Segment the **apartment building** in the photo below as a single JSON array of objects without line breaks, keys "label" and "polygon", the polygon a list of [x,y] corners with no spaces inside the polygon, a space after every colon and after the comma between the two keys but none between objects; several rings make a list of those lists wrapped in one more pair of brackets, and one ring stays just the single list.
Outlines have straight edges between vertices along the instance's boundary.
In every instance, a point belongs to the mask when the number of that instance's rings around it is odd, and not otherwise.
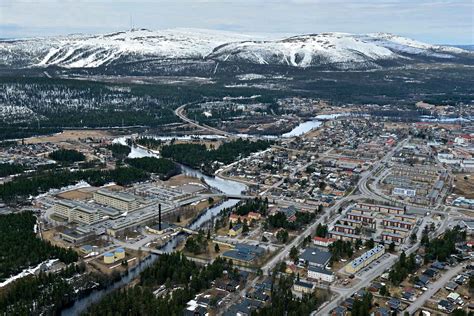
[{"label": "apartment building", "polygon": [[352,261],[345,267],[345,271],[352,274],[357,272],[367,266],[372,262],[381,257],[385,252],[385,248],[384,246],[379,244],[373,248]]}]

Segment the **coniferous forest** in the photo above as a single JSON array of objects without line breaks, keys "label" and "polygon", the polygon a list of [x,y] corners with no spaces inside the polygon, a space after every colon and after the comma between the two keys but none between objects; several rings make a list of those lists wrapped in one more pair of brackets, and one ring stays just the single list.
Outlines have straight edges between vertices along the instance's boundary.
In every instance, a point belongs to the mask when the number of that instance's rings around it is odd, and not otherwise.
[{"label": "coniferous forest", "polygon": [[211,167],[212,163],[216,161],[224,164],[228,164],[241,158],[246,157],[255,152],[267,149],[271,144],[271,142],[262,140],[254,141],[240,139],[233,141],[224,143],[216,149],[207,149],[205,145],[199,144],[172,144],[163,146],[161,150],[163,157],[169,158],[175,161],[194,168],[199,168],[205,172],[212,173],[215,168]]},{"label": "coniferous forest", "polygon": [[34,228],[36,221],[36,217],[30,212],[19,213],[4,215],[0,215],[0,281],[5,279],[20,272],[24,269],[38,264],[48,259],[58,259],[65,263],[71,263],[77,261],[78,256],[74,251],[52,245],[38,238],[34,232]]}]

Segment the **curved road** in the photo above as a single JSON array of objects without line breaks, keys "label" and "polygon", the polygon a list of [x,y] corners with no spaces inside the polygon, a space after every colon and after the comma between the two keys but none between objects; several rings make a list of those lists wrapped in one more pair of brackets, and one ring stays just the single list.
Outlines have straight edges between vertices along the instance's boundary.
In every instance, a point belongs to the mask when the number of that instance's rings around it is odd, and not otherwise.
[{"label": "curved road", "polygon": [[189,124],[195,127],[203,129],[208,131],[213,134],[221,135],[222,136],[229,137],[233,136],[233,135],[227,132],[202,124],[202,125],[195,121],[190,119],[184,114],[184,110],[187,105],[189,105],[190,104],[185,104],[178,107],[175,111],[175,115],[177,115],[180,119]]}]

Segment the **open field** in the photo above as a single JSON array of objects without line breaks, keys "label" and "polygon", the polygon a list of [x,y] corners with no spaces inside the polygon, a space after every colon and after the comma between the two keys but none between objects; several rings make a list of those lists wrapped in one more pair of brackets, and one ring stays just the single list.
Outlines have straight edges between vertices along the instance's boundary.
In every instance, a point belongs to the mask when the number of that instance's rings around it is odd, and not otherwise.
[{"label": "open field", "polygon": [[110,137],[113,135],[109,131],[105,130],[64,130],[63,132],[52,135],[44,136],[33,137],[25,139],[25,143],[29,144],[50,142],[53,143],[68,142],[66,141],[77,140],[87,138],[99,138]]},{"label": "open field", "polygon": [[474,175],[470,174],[457,174],[455,178],[455,186],[454,193],[461,195],[469,199],[473,199],[474,197]]}]

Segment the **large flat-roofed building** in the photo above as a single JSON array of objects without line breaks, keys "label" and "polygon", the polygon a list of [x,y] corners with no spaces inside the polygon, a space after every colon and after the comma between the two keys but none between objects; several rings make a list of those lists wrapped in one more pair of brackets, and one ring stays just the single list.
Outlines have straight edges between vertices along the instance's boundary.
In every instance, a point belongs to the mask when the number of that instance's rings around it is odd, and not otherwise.
[{"label": "large flat-roofed building", "polygon": [[308,264],[308,266],[313,266],[326,267],[326,266],[329,262],[331,257],[331,253],[326,251],[320,250],[316,248],[307,248],[299,257],[299,262],[302,264]]},{"label": "large flat-roofed building", "polygon": [[257,246],[253,246],[245,244],[236,244],[234,248],[223,253],[222,256],[227,259],[230,259],[239,263],[249,264],[263,255],[265,251],[262,247]]},{"label": "large flat-roofed building", "polygon": [[396,187],[392,190],[392,194],[395,195],[404,196],[415,197],[416,195],[416,190],[411,188],[406,188]]},{"label": "large flat-roofed building", "polygon": [[85,204],[75,201],[69,201],[59,200],[53,207],[53,212],[60,217],[65,218],[68,222],[72,222],[90,225],[99,222],[102,218],[101,214],[99,213],[97,209],[92,208]]},{"label": "large flat-roofed building", "polygon": [[78,244],[83,243],[90,240],[94,238],[95,236],[94,232],[88,231],[90,230],[79,228],[75,228],[77,229],[67,229],[59,233],[60,238],[65,241],[75,245]]},{"label": "large flat-roofed building", "polygon": [[71,210],[70,214],[69,221],[74,222],[80,223],[87,224],[89,225],[100,221],[102,217],[98,210],[94,208],[90,207],[86,205],[78,205]]},{"label": "large flat-roofed building", "polygon": [[136,196],[127,193],[119,192],[115,192],[105,189],[101,189],[93,193],[94,201],[100,204],[109,206],[122,211],[126,212],[136,210],[139,206],[139,202]]},{"label": "large flat-roofed building", "polygon": [[69,220],[70,214],[70,210],[74,208],[77,204],[73,202],[75,201],[62,200],[58,200],[53,206],[53,212],[57,215],[65,219]]},{"label": "large flat-roofed building", "polygon": [[118,217],[122,213],[117,210],[77,201],[69,200],[59,200],[53,205],[53,210],[54,214],[71,222],[89,225],[99,222],[107,218],[114,218]]},{"label": "large flat-roofed building", "polygon": [[351,274],[355,273],[359,271],[368,265],[372,262],[377,259],[383,255],[385,251],[385,247],[384,246],[379,244],[370,250],[366,252],[346,265],[345,270],[347,273],[351,273]]}]

